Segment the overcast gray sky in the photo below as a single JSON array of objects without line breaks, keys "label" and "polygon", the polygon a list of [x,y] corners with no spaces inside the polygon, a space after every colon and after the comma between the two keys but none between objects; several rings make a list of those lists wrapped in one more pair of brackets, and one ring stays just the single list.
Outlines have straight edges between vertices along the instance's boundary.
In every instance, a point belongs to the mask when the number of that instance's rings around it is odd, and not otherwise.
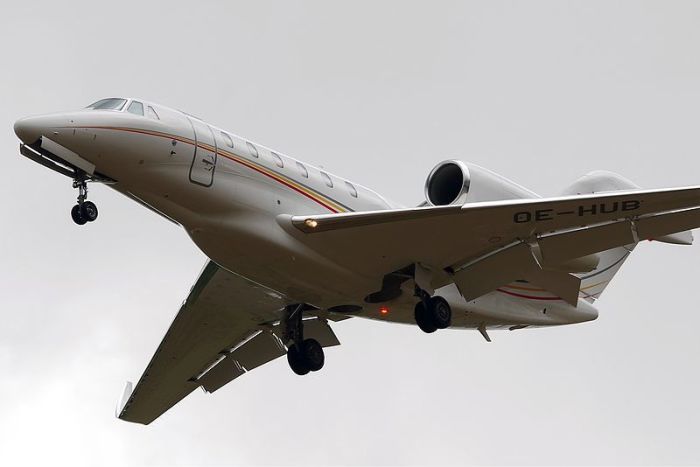
[{"label": "overcast gray sky", "polygon": [[73,224],[68,213],[76,198],[68,180],[21,157],[11,123],[21,116],[77,108],[108,95],[140,96],[193,113],[216,125],[352,179],[410,206],[421,202],[424,177],[442,158],[455,157],[491,168],[544,195],[555,195],[580,175],[595,169],[616,170],[647,188],[700,184],[700,2],[211,2],[22,2],[5,3],[0,16],[2,184],[4,227],[0,234],[2,308],[0,329],[0,463],[124,464],[700,464],[700,349],[697,283],[700,248],[645,244],[636,251],[599,302],[600,319],[572,327],[495,333],[489,345],[476,332],[448,331],[426,336],[417,329],[355,319],[333,326],[344,345],[328,350],[324,371],[299,379],[282,359],[260,368],[211,396],[197,391],[148,428],[118,421],[112,413],[124,382],[140,375],[206,259],[183,231],[105,187],[94,187],[90,194],[100,208],[100,221],[82,228]]}]

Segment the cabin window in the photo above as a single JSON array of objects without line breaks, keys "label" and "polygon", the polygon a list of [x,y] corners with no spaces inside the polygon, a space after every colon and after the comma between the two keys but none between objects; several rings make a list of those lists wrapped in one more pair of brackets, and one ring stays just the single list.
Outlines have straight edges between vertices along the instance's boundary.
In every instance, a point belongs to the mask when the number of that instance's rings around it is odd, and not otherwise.
[{"label": "cabin window", "polygon": [[333,182],[329,175],[328,174],[324,172],[320,172],[321,174],[321,176],[325,183],[329,188],[332,188],[333,186]]},{"label": "cabin window", "polygon": [[259,156],[258,150],[257,149],[252,143],[248,142],[246,142],[246,145],[248,149],[249,154],[251,157],[258,158]]},{"label": "cabin window", "polygon": [[276,153],[271,151],[271,155],[275,163],[278,167],[282,168],[284,167],[284,163],[281,157]]},{"label": "cabin window", "polygon": [[130,105],[128,106],[127,111],[130,113],[137,115],[144,116],[144,107],[142,103],[138,101],[132,101]]},{"label": "cabin window", "polygon": [[297,162],[297,166],[301,174],[304,178],[308,178],[309,176],[308,171],[304,165],[300,162]]},{"label": "cabin window", "polygon": [[350,193],[351,196],[356,198],[358,197],[358,193],[356,188],[349,182],[346,181],[345,183],[347,188]]},{"label": "cabin window", "polygon": [[232,140],[231,136],[226,133],[222,131],[221,130],[221,135],[224,141],[224,142],[228,147],[233,148],[234,146],[233,140]]},{"label": "cabin window", "polygon": [[152,119],[156,120],[160,120],[159,116],[153,108],[152,106],[147,106],[146,113],[147,116]]}]

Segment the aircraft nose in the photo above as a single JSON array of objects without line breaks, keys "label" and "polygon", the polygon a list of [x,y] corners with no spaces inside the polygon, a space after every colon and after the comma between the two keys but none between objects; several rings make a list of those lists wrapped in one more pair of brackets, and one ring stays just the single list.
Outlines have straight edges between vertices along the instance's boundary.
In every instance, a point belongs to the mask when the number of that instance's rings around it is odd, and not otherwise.
[{"label": "aircraft nose", "polygon": [[14,125],[14,131],[20,140],[26,144],[31,144],[36,142],[46,131],[48,127],[47,122],[45,117],[37,116],[39,117],[28,117],[17,120]]}]

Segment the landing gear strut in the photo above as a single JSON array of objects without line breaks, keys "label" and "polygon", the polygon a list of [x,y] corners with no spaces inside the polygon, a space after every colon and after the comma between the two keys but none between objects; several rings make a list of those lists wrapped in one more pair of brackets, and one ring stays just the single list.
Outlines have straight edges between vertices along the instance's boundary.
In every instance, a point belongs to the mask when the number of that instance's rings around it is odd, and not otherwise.
[{"label": "landing gear strut", "polygon": [[84,178],[78,178],[73,181],[73,188],[76,188],[80,191],[77,199],[77,204],[71,209],[71,216],[74,222],[79,225],[83,225],[88,222],[92,222],[96,220],[98,216],[98,210],[96,206],[93,202],[87,200],[87,180]]},{"label": "landing gear strut", "polygon": [[284,328],[284,341],[288,348],[287,355],[288,362],[293,372],[299,375],[303,375],[307,374],[311,371],[318,371],[323,367],[325,360],[323,348],[317,340],[313,339],[304,339],[303,334],[303,327],[302,314],[303,304],[286,306],[282,321]]},{"label": "landing gear strut", "polygon": [[423,332],[430,333],[434,332],[438,329],[444,329],[450,326],[451,322],[451,308],[445,299],[436,296],[432,297],[425,291],[417,287],[416,294],[421,300],[415,305],[414,314],[416,323]]}]

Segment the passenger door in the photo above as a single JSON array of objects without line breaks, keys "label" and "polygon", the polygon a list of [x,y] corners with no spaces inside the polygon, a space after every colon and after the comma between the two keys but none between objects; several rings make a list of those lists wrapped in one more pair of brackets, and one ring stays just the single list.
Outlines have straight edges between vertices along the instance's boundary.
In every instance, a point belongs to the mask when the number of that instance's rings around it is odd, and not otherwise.
[{"label": "passenger door", "polygon": [[195,139],[195,149],[192,163],[189,174],[190,181],[197,184],[208,187],[213,184],[213,179],[216,166],[217,148],[214,135],[210,127],[204,123],[194,119],[188,118],[193,127]]}]

